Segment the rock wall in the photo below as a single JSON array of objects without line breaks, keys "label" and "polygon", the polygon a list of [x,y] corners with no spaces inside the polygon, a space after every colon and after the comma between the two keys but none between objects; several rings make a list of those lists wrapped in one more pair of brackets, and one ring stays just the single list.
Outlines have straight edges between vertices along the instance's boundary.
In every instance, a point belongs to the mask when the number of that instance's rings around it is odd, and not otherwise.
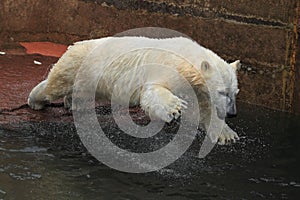
[{"label": "rock wall", "polygon": [[244,63],[239,73],[241,92],[239,96],[239,100],[272,108],[291,111],[300,113],[300,70],[297,51],[299,47],[298,34],[299,0],[267,0],[263,1],[257,0],[225,0],[221,1],[211,0],[74,0],[1,0],[0,5],[0,44],[3,48],[13,42],[24,41],[50,41],[67,44],[78,40],[94,38],[112,35],[125,30],[138,27],[151,26],[165,27],[179,31],[188,35],[204,46],[211,49],[228,61],[239,59]]}]

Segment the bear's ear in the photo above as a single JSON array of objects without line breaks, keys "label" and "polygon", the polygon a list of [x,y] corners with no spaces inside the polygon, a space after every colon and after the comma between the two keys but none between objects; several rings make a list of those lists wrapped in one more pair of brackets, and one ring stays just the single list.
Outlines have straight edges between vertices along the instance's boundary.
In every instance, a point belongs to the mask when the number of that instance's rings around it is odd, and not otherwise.
[{"label": "bear's ear", "polygon": [[209,63],[207,61],[203,61],[201,64],[201,71],[205,73],[206,73],[210,71],[211,71],[211,67]]},{"label": "bear's ear", "polygon": [[241,66],[240,61],[241,60],[237,60],[234,62],[230,63],[230,64],[235,70],[239,70],[240,68],[240,64]]}]

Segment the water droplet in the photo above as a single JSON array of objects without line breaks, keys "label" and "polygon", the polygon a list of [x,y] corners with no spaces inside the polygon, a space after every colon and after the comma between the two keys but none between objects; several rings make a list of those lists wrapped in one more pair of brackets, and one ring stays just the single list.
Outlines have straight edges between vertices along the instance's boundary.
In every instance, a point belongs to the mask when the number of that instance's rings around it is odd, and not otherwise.
[{"label": "water droplet", "polygon": [[272,74],[272,77],[273,79],[277,77],[276,76],[275,74]]},{"label": "water droplet", "polygon": [[297,183],[293,181],[292,181],[288,184],[292,185],[296,185]]}]

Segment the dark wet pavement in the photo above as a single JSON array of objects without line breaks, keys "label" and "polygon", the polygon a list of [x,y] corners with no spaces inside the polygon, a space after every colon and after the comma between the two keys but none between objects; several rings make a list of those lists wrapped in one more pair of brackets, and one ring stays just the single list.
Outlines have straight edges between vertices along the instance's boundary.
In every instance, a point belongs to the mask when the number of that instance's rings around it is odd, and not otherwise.
[{"label": "dark wet pavement", "polygon": [[[300,195],[300,145],[300,117],[292,115],[242,103],[238,104],[239,116],[229,121],[230,126],[240,134],[241,140],[231,146],[216,146],[210,154],[202,160],[197,157],[203,135],[199,130],[198,137],[189,149],[179,160],[162,170],[145,174],[132,174],[124,173],[108,168],[90,156],[81,143],[72,120],[72,114],[64,109],[59,102],[52,105],[41,111],[32,111],[25,105],[27,96],[33,86],[43,78],[50,64],[55,62],[57,58],[47,57],[36,55],[7,55],[0,58],[1,75],[0,120],[0,199],[46,199],[128,199],[132,200],[139,199],[145,200],[160,199],[164,200],[207,199],[298,199]],[[145,149],[149,150],[158,148],[171,140],[176,132],[173,124],[167,126],[153,139],[140,141],[125,135],[116,134],[117,128],[114,122],[108,104],[97,107],[98,118],[103,129],[111,140],[121,147],[134,150]],[[148,120],[137,107],[130,110],[132,118],[138,123],[144,123]],[[33,64],[34,59],[40,61],[42,65]],[[7,81],[1,78],[8,76]]]},{"label": "dark wet pavement", "polygon": [[[216,146],[210,154],[203,159],[198,159],[197,154],[203,137],[201,133],[187,152],[178,161],[159,171],[145,174],[129,174],[116,171],[105,166],[89,155],[81,144],[73,124],[65,122],[24,122],[0,129],[0,190],[4,191],[5,199],[171,199],[282,199],[297,199],[300,194],[300,159],[298,154],[300,151],[299,118],[286,114],[241,104],[239,118],[230,121],[230,125],[240,134],[241,139],[238,143],[228,146]],[[114,135],[110,130],[115,130],[111,116],[106,113],[98,115],[101,120],[106,122],[101,125],[108,135]],[[136,144],[134,140],[127,140],[122,135],[118,138],[113,138],[114,142],[120,146],[136,149]],[[156,148],[153,143],[146,140],[141,145]],[[171,138],[160,135],[157,139],[162,143]],[[165,133],[173,134],[170,127],[166,127]]]}]

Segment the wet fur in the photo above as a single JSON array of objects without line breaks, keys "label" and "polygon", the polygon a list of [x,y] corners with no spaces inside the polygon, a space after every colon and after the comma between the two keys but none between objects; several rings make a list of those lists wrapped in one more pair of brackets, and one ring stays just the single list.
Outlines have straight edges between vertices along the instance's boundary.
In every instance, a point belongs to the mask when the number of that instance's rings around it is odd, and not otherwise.
[{"label": "wet fur", "polygon": [[[122,75],[129,78],[133,76],[129,72],[130,66],[134,63],[135,57],[143,57],[143,62],[149,61],[161,63],[168,66],[173,66],[197,91],[199,100],[200,112],[205,113],[205,117],[201,119],[201,123],[206,129],[209,125],[210,109],[207,102],[209,99],[205,84],[212,84],[215,92],[216,99],[220,99],[217,92],[223,86],[216,80],[214,70],[219,70],[222,74],[226,87],[231,89],[233,93],[237,88],[236,68],[238,62],[230,65],[211,51],[186,38],[174,38],[165,40],[169,40],[175,45],[181,43],[192,48],[199,48],[203,53],[199,55],[199,59],[208,63],[208,67],[195,66],[180,57],[157,51],[150,52],[146,50],[143,50],[127,54],[128,58],[121,58],[128,61],[122,64],[115,62],[108,66],[104,70],[104,81],[99,83],[96,96],[108,100],[112,92],[113,85],[108,83],[112,82]],[[84,60],[89,53],[100,44],[112,38],[105,38],[103,39],[91,40],[79,42],[70,47],[66,53],[58,61],[50,72],[48,78],[36,86],[31,92],[28,99],[28,103],[30,107],[37,110],[42,109],[47,102],[51,102],[64,97],[66,107],[70,107],[73,88],[75,77]],[[149,115],[153,115],[167,122],[180,116],[180,111],[186,106],[184,102],[169,90],[175,85],[178,84],[178,80],[165,74],[165,78],[158,79],[158,83],[144,88],[132,98],[131,103],[133,105],[139,104]],[[219,139],[221,145],[239,138],[237,134],[226,125],[225,126]],[[159,39],[154,39],[135,37],[125,38],[117,38],[121,42],[126,40],[138,40],[148,42],[153,39],[156,43]],[[126,83],[119,86],[120,95],[120,101],[122,101],[122,92],[126,91]],[[156,108],[151,105],[156,103],[162,105],[161,111]],[[90,67],[87,63],[83,67]],[[219,102],[213,102],[217,105]],[[172,40],[179,40],[177,42]],[[158,75],[160,73],[154,72]]]}]

